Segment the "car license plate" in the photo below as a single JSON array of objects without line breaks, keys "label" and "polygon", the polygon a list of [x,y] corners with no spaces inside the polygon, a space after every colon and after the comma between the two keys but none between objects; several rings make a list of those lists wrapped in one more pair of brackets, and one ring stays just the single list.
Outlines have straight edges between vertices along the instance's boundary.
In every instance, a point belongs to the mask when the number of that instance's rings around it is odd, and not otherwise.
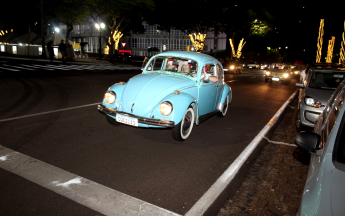
[{"label": "car license plate", "polygon": [[251,68],[253,67],[248,67]]},{"label": "car license plate", "polygon": [[124,116],[119,114],[117,114],[116,117],[116,121],[124,124],[128,124],[129,125],[138,127],[138,119]]},{"label": "car license plate", "polygon": [[273,81],[279,81],[279,78],[272,78]]}]

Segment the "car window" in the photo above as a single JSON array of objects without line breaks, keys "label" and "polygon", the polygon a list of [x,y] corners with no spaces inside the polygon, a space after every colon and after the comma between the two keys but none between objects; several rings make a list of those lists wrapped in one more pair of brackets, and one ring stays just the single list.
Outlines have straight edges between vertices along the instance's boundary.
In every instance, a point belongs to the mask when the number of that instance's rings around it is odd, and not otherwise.
[{"label": "car window", "polygon": [[336,168],[341,170],[344,171],[345,171],[345,115],[343,115],[337,135],[335,142],[335,145],[333,151],[333,161]]},{"label": "car window", "polygon": [[340,83],[344,80],[344,73],[335,72],[331,73],[320,72],[318,71],[314,71],[311,76],[310,79],[309,87],[314,88],[315,88],[336,89]]},{"label": "car window", "polygon": [[149,64],[146,69],[148,71],[157,71],[162,69],[163,61],[164,63],[164,58],[161,58],[157,57],[159,58],[154,58]]},{"label": "car window", "polygon": [[220,65],[218,63],[217,65],[217,76],[219,80],[222,79],[223,79],[223,71]]},{"label": "car window", "polygon": [[[325,143],[327,140],[330,133],[333,128],[340,110],[344,102],[344,92],[343,87],[342,90],[338,93],[340,94],[335,95],[334,100],[333,97],[331,98],[326,106],[325,111],[324,109],[323,115],[325,115],[324,122],[322,128],[323,143]],[[323,146],[319,146],[322,148],[323,148]]]},{"label": "car window", "polygon": [[204,70],[207,74],[215,76],[216,75],[215,72],[214,67],[216,66],[213,64],[205,64],[203,68],[203,72]]}]

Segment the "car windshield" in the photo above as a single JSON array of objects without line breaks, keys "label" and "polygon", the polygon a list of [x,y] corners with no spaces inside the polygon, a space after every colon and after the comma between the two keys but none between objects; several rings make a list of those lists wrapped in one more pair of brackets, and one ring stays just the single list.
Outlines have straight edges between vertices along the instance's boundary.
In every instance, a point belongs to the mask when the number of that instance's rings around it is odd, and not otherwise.
[{"label": "car windshield", "polygon": [[146,67],[146,72],[167,72],[167,73],[186,76],[194,78],[197,76],[197,72],[198,64],[197,62],[191,59],[178,57],[166,56],[158,56],[154,58],[150,61],[150,62]]},{"label": "car windshield", "polygon": [[332,89],[336,89],[340,83],[344,80],[344,73],[338,72],[322,72],[314,71],[311,77],[309,87],[314,88]]}]

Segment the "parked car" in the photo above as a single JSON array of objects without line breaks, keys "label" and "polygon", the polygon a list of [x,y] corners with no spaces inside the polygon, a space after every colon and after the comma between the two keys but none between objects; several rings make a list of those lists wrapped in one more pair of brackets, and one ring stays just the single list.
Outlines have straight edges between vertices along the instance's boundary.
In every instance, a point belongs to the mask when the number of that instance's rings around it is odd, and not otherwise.
[{"label": "parked car", "polygon": [[237,73],[242,73],[242,64],[237,60],[230,60],[226,62],[223,65],[224,68],[224,72]]},{"label": "parked car", "polygon": [[318,66],[316,67],[312,67],[308,70],[306,78],[303,83],[296,83],[296,86],[300,88],[299,96],[298,109],[298,113],[295,121],[297,131],[307,130],[313,128],[317,117],[321,114],[324,109],[327,102],[335,90],[344,78],[345,74],[344,68],[326,67],[322,67]]},{"label": "parked car", "polygon": [[285,69],[270,69],[265,71],[265,81],[266,83],[274,81],[275,82],[281,82],[281,84],[289,84],[291,81],[292,75],[291,70],[289,67],[285,67]]},{"label": "parked car", "polygon": [[193,128],[194,124],[198,124],[215,114],[223,118],[227,114],[228,106],[232,100],[232,93],[231,89],[224,81],[224,73],[221,63],[211,56],[194,52],[172,51],[155,55],[149,60],[143,69],[142,73],[131,78],[127,83],[121,82],[112,85],[106,92],[102,104],[98,105],[98,110],[105,114],[109,123],[114,124],[121,123],[137,127],[172,128],[172,135],[175,140],[183,141],[189,137]]},{"label": "parked car", "polygon": [[297,215],[313,215],[317,216],[334,215],[344,215],[345,209],[344,201],[345,187],[345,107],[344,103],[345,87],[345,81],[343,81],[325,106],[325,108],[319,117],[317,118],[313,132],[303,132],[297,135],[295,139],[296,145],[305,150],[311,153],[311,157],[309,167],[307,180],[305,185],[300,207]]},{"label": "parked car", "polygon": [[258,63],[254,62],[249,62],[247,65],[247,69],[259,69],[260,67],[260,65]]}]

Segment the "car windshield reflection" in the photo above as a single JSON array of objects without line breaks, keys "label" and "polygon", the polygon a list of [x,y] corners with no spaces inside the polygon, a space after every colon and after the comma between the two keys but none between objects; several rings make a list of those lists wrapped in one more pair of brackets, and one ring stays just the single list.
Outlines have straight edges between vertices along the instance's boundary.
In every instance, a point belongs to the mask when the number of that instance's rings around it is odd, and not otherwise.
[{"label": "car windshield reflection", "polygon": [[314,72],[311,77],[311,81],[310,82],[309,87],[314,88],[333,89],[333,90],[337,88],[340,82],[341,83],[344,79],[344,74],[342,73],[330,73],[318,72]]}]

